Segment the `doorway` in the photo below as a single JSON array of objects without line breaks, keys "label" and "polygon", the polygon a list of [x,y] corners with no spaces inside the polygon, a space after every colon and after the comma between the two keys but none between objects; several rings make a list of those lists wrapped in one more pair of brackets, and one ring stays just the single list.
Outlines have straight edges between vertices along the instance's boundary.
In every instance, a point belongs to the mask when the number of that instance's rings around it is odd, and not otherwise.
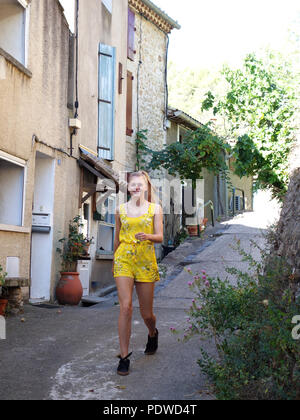
[{"label": "doorway", "polygon": [[53,247],[53,220],[54,198],[55,161],[55,160],[37,151],[36,156],[34,193],[33,212],[33,223],[31,253],[31,281],[30,298],[31,302],[42,302],[50,300],[51,274]]}]

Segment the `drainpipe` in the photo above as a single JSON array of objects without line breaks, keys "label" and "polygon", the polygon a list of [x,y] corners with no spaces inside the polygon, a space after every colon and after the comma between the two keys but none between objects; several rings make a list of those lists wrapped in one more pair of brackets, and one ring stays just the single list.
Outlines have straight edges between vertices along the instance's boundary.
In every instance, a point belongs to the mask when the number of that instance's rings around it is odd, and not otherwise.
[{"label": "drainpipe", "polygon": [[[79,0],[76,0],[76,21],[75,36],[76,54],[75,75],[75,87],[76,93],[75,106],[75,110],[74,119],[77,119],[79,114],[78,113],[79,106],[78,93],[78,64],[79,60],[78,47],[79,42],[78,38],[79,30]],[[70,156],[73,156],[73,136],[77,134],[77,130],[76,128],[71,132],[70,137]]]}]

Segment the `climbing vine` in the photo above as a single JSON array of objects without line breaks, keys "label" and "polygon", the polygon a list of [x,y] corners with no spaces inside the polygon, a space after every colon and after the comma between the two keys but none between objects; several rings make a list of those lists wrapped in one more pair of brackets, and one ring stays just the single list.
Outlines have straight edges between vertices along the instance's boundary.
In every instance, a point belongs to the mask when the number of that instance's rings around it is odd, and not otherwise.
[{"label": "climbing vine", "polygon": [[161,151],[154,151],[146,145],[148,130],[144,130],[137,133],[138,167],[140,169],[150,170],[165,169],[171,176],[179,176],[182,181],[186,179],[191,179],[193,184],[193,188],[196,188],[196,180],[203,178],[203,170],[206,169],[214,174],[223,176],[229,180],[228,170],[225,158],[226,153],[230,153],[231,149],[221,138],[214,134],[209,125],[204,125],[194,131],[190,131],[181,142],[176,142],[165,146]]}]

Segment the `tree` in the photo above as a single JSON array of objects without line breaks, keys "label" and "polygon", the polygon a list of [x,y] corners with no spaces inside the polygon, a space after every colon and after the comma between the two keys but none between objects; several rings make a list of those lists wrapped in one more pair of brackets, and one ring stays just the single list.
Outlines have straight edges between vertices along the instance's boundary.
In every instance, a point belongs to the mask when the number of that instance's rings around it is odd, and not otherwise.
[{"label": "tree", "polygon": [[265,59],[257,58],[255,54],[250,54],[246,57],[242,69],[232,70],[228,66],[224,66],[222,73],[228,85],[228,92],[221,99],[216,97],[210,90],[207,94],[202,106],[203,110],[213,109],[214,115],[220,115],[225,118],[228,128],[228,134],[234,141],[235,173],[241,177],[246,176],[255,176],[255,188],[270,189],[275,197],[281,200],[287,191],[289,177],[288,166],[288,160],[295,137],[295,116],[297,108],[297,96],[295,86],[296,78],[289,63],[280,54],[268,53]]}]

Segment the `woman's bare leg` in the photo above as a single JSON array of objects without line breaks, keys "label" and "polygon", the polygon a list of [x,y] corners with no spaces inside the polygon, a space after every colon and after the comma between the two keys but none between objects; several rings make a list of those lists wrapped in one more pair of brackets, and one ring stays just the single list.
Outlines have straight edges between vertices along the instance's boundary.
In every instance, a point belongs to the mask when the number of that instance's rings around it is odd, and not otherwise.
[{"label": "woman's bare leg", "polygon": [[115,279],[117,287],[120,306],[120,312],[118,324],[119,332],[119,339],[120,343],[121,357],[123,358],[127,356],[129,352],[129,346],[131,334],[132,314],[132,298],[134,283],[134,279],[127,277],[117,277]]},{"label": "woman's bare leg", "polygon": [[150,337],[154,337],[156,333],[156,318],[153,312],[153,307],[154,293],[155,283],[148,283],[136,282],[136,291],[138,296],[140,308],[140,312],[143,319],[145,323],[149,330]]}]

